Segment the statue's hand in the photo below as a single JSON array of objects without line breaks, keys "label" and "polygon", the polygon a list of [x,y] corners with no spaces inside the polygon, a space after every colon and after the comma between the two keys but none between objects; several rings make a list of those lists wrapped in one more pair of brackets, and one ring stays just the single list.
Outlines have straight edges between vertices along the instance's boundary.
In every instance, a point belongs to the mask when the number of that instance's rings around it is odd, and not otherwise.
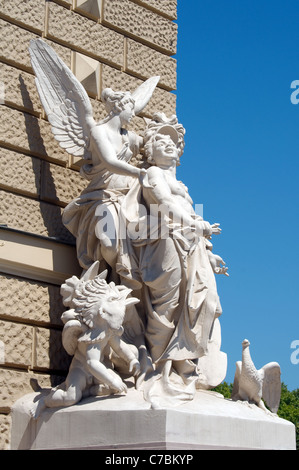
[{"label": "statue's hand", "polygon": [[127,388],[126,384],[122,381],[120,377],[115,374],[113,374],[113,377],[111,383],[111,388],[112,388],[117,392],[124,393],[122,392],[127,393]]},{"label": "statue's hand", "polygon": [[216,274],[223,274],[227,276],[229,276],[228,272],[227,274],[228,269],[229,268],[225,266],[225,263],[221,257],[210,252],[209,255],[211,263],[213,270]]},{"label": "statue's hand", "polygon": [[213,235],[214,234],[220,234],[222,230],[220,227],[220,224],[219,223],[215,223],[211,225]]},{"label": "statue's hand", "polygon": [[129,371],[131,374],[131,371],[134,377],[140,373],[140,364],[138,360],[136,359],[134,359],[130,361],[129,367]]},{"label": "statue's hand", "polygon": [[211,237],[212,232],[212,228],[210,224],[206,221],[195,219],[195,231],[198,236],[203,236],[209,238]]},{"label": "statue's hand", "polygon": [[140,169],[139,174],[139,179],[141,183],[145,177],[146,177],[147,173],[146,169],[142,169],[144,168]]},{"label": "statue's hand", "polygon": [[152,187],[149,182],[148,179],[147,170],[145,169],[140,169],[139,178],[140,185],[145,188],[149,188],[151,189]]},{"label": "statue's hand", "polygon": [[218,267],[220,268],[216,268],[215,271],[216,274],[223,274],[229,277],[229,274],[227,273],[228,269],[228,267]]}]

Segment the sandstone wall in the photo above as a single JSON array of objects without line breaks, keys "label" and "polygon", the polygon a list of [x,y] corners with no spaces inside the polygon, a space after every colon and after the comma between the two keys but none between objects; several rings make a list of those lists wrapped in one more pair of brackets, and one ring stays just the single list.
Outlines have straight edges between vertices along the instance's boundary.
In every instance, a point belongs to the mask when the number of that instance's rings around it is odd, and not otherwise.
[{"label": "sandstone wall", "polygon": [[36,90],[28,49],[30,39],[41,37],[54,48],[61,58],[72,70],[87,90],[97,119],[104,117],[103,108],[100,98],[102,89],[108,86],[117,90],[133,90],[143,81],[153,75],[160,75],[161,79],[152,99],[142,115],[135,118],[133,129],[141,133],[144,127],[143,117],[150,117],[154,111],[162,111],[169,115],[175,113],[175,95],[170,92],[176,88],[176,60],[172,57],[176,52],[177,27],[176,22],[176,0],[0,0],[0,197],[0,426],[0,449],[8,449],[10,438],[10,414],[13,403],[24,394],[30,393],[38,387],[51,387],[64,380],[70,359],[61,346],[62,324],[60,318],[63,308],[59,291],[61,282],[66,276],[79,273],[73,238],[60,221],[63,208],[87,185],[78,172],[80,163],[61,149],[53,137]]}]

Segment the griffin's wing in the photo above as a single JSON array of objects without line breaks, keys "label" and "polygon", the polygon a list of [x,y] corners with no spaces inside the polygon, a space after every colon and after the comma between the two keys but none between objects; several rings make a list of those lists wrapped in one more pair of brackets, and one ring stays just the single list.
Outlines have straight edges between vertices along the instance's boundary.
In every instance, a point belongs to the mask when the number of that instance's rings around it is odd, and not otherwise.
[{"label": "griffin's wing", "polygon": [[63,299],[63,305],[69,307],[73,307],[73,300],[75,293],[76,288],[78,287],[80,283],[80,278],[79,280],[77,276],[72,276],[72,277],[68,279],[62,284],[60,289],[60,293]]},{"label": "griffin's wing", "polygon": [[233,399],[238,399],[239,389],[239,381],[241,373],[242,367],[242,361],[237,361],[236,364],[236,369],[234,378],[233,387],[231,395],[232,400]]},{"label": "griffin's wing", "polygon": [[[99,265],[99,261],[95,261],[88,269],[81,278],[80,280],[85,282],[91,279],[93,279],[97,276],[98,276]],[[106,270],[102,272],[100,276],[103,279],[105,279],[107,275],[108,271]]]},{"label": "griffin's wing", "polygon": [[88,150],[90,129],[96,124],[93,118],[93,112],[90,100],[84,88],[71,71],[58,56],[54,50],[41,39],[30,40],[29,52],[30,52],[32,66],[36,76],[35,80],[40,99],[52,128],[55,139],[59,142],[60,146],[70,154],[86,158],[91,158]]},{"label": "griffin's wing", "polygon": [[64,348],[69,355],[74,355],[77,347],[78,338],[86,329],[86,328],[80,321],[75,319],[70,319],[64,326],[62,333],[62,343]]},{"label": "griffin's wing", "polygon": [[160,79],[160,76],[155,76],[150,78],[143,83],[133,92],[132,91],[132,96],[135,101],[135,106],[134,110],[136,115],[140,113],[145,107],[148,103]]},{"label": "griffin's wing", "polygon": [[280,403],[281,391],[281,370],[279,364],[275,362],[272,362],[265,365],[262,369],[264,373],[262,396],[265,401],[270,409],[273,413],[277,413],[278,408]]}]

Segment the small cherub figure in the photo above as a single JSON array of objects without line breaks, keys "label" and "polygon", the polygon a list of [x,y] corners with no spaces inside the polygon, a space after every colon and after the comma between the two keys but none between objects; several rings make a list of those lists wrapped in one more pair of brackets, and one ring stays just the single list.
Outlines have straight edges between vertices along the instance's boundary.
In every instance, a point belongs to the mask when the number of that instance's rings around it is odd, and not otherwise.
[{"label": "small cherub figure", "polygon": [[121,378],[113,369],[113,354],[127,365],[127,371],[130,375],[137,376],[140,371],[137,348],[124,342],[121,338],[123,331],[122,325],[127,306],[137,303],[138,299],[128,296],[132,291],[124,286],[117,286],[112,282],[108,284],[105,279],[107,271],[97,275],[99,263],[95,262],[80,280],[75,275],[60,287],[64,305],[71,308],[62,314],[62,320],[64,324],[62,335],[62,343],[67,352],[73,357],[66,380],[60,385],[52,389],[47,396],[42,396],[31,411],[32,417],[37,418],[44,408],[65,407],[78,403],[82,397],[92,395],[106,395],[127,392],[127,387]]}]

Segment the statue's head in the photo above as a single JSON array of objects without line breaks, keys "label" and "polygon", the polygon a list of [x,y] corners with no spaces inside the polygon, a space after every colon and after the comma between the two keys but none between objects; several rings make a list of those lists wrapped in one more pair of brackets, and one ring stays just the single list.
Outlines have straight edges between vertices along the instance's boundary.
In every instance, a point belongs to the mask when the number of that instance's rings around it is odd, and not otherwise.
[{"label": "statue's head", "polygon": [[135,101],[132,96],[130,92],[125,91],[125,92],[120,91],[115,92],[110,88],[105,88],[102,93],[101,99],[105,106],[105,108],[108,114],[108,117],[112,117],[116,115],[120,115],[124,110],[131,110],[132,118],[134,115]]},{"label": "statue's head", "polygon": [[93,279],[83,283],[77,288],[73,300],[73,304],[75,308],[75,312],[80,316],[82,320],[89,328],[93,328],[97,325],[103,324],[103,319],[112,329],[119,329],[123,322],[127,306],[137,303],[140,300],[128,296],[132,291],[124,286],[116,286],[114,282],[107,283],[106,280],[98,276]]},{"label": "statue's head", "polygon": [[177,165],[180,164],[179,160],[183,153],[184,145],[185,145],[184,138],[185,130],[182,125],[178,123],[176,115],[174,115],[169,118],[166,117],[164,113],[156,113],[151,121],[148,122],[144,137],[144,153],[147,160],[151,165],[155,165],[155,153],[163,146],[171,151],[171,147],[175,148],[176,154]]},{"label": "statue's head", "polygon": [[[107,283],[106,279],[107,271],[97,274],[98,270],[99,262],[95,262],[87,271],[84,276],[79,280],[75,275],[66,280],[61,287],[61,291],[64,305],[70,307],[71,315],[72,318],[78,318],[90,328],[93,328],[100,323],[106,322],[111,328],[116,329],[120,328],[124,319],[126,308],[130,305],[136,304],[139,300],[133,297],[128,297],[132,290],[122,285],[117,285],[113,282]],[[64,314],[66,321],[68,315]]]}]

